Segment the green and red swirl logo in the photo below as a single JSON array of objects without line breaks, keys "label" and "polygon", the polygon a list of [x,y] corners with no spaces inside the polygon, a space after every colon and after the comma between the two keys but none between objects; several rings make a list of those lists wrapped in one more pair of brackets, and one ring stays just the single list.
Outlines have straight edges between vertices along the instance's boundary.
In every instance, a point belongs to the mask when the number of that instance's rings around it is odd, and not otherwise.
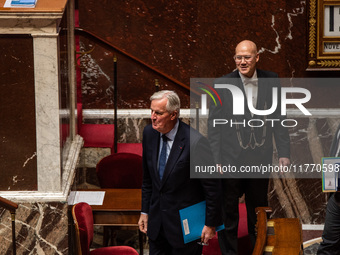
[{"label": "green and red swirl logo", "polygon": [[[197,83],[201,85],[203,85],[203,87],[199,87],[197,88],[203,91],[209,95],[213,101],[215,105],[216,106],[217,106],[217,102],[215,98],[216,97],[219,101],[221,106],[222,106],[222,102],[220,97],[216,90],[211,86],[205,83],[201,82],[198,81]],[[211,91],[213,92],[210,92]]]}]

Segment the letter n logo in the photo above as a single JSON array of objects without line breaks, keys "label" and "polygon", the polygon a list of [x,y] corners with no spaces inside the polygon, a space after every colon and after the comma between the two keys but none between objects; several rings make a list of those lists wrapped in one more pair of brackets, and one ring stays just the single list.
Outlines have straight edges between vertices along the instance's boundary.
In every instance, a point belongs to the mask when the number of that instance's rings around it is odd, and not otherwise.
[{"label": "letter n logo", "polygon": [[198,88],[200,89],[206,93],[201,95],[201,114],[203,115],[207,115],[207,94],[209,95],[213,101],[216,107],[217,105],[216,97],[220,103],[221,107],[222,106],[222,102],[220,97],[216,90],[211,86],[207,84],[200,82],[196,82],[202,85],[204,86]]}]

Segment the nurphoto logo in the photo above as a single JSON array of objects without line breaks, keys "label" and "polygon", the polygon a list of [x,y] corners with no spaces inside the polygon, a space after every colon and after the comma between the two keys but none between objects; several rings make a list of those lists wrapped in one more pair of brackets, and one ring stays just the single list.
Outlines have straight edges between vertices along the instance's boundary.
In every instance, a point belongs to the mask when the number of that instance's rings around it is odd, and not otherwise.
[{"label": "nurphoto logo", "polygon": [[[310,91],[304,88],[290,87],[282,87],[281,90],[281,115],[286,115],[287,105],[291,104],[296,106],[304,115],[311,115],[311,113],[302,105],[307,102],[311,99],[311,95]],[[215,84],[215,89],[226,89],[230,91],[232,95],[233,101],[233,115],[244,115],[245,111],[244,106],[245,106],[244,102],[245,100],[244,95],[242,91],[239,87],[231,84]],[[246,89],[247,105],[251,113],[255,115],[263,116],[273,114],[277,108],[278,104],[278,88],[274,87],[272,90],[272,105],[269,109],[259,110],[254,108],[252,101],[253,93],[251,88]],[[207,115],[207,98],[206,94],[201,94],[201,107],[202,115]],[[287,94],[292,94],[295,93],[299,93],[305,96],[302,98],[287,98]],[[222,102],[219,95],[214,88],[209,85],[202,83],[210,88],[219,100],[222,107]],[[199,88],[208,94],[213,100],[216,106],[217,105],[216,101],[212,93],[205,89]]]},{"label": "nurphoto logo", "polygon": [[[217,125],[239,125],[253,127],[262,127],[267,123],[273,127],[278,121],[283,127],[296,127],[298,124],[297,120],[293,119],[282,119],[270,118],[270,115],[279,110],[280,110],[279,114],[282,116],[287,116],[287,105],[291,108],[297,108],[304,115],[311,116],[311,114],[304,105],[311,100],[311,93],[307,88],[288,86],[283,87],[277,86],[273,86],[270,95],[267,95],[267,99],[270,97],[269,101],[271,105],[266,104],[264,108],[258,109],[254,106],[253,99],[253,87],[248,87],[244,88],[244,93],[240,86],[235,85],[236,83],[235,79],[213,80],[209,80],[200,78],[191,83],[196,91],[199,91],[201,104],[200,109],[201,116],[208,116],[208,98],[210,98],[211,104],[217,107],[232,107],[232,113],[233,117],[230,119],[213,119],[213,128]],[[250,114],[259,118],[245,119],[236,121],[235,117],[245,115],[246,107],[248,107]],[[274,84],[278,84],[282,81],[279,79],[267,80],[267,83],[273,82]],[[228,94],[227,99],[222,97],[222,95]],[[223,102],[223,100],[228,100],[228,102]],[[261,86],[267,86],[262,84],[261,84]]]}]

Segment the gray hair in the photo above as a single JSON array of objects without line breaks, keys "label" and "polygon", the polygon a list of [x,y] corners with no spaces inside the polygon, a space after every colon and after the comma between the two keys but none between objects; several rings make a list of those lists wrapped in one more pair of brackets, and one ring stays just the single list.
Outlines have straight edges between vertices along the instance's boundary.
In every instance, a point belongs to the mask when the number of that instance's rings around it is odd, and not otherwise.
[{"label": "gray hair", "polygon": [[167,90],[163,90],[156,92],[150,97],[150,101],[157,100],[165,98],[169,99],[168,100],[166,106],[166,110],[170,113],[177,111],[179,117],[180,107],[180,100],[176,92],[175,91]]}]

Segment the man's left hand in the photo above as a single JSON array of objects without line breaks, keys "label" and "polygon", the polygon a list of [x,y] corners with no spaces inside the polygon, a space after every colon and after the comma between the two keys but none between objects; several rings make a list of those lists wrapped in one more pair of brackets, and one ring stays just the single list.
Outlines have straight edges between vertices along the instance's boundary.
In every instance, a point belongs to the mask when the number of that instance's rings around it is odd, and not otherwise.
[{"label": "man's left hand", "polygon": [[204,226],[203,230],[202,231],[201,238],[201,242],[204,243],[208,243],[208,241],[214,237],[216,233],[216,228],[214,227]]}]

